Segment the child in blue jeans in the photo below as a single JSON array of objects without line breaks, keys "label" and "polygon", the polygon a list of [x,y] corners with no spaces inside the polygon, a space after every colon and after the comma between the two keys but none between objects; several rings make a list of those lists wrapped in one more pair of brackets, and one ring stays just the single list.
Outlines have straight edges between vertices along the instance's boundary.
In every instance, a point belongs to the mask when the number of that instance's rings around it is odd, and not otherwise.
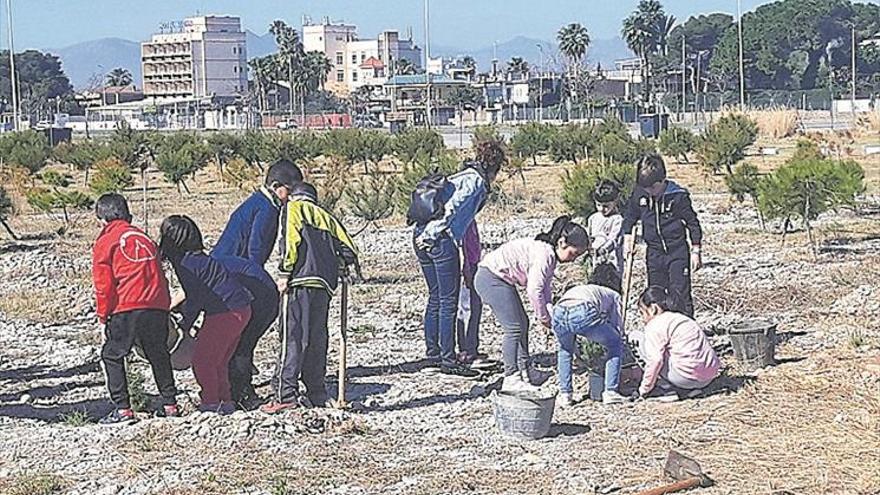
[{"label": "child in blue jeans", "polygon": [[572,371],[572,357],[575,351],[577,337],[581,336],[599,344],[605,348],[607,359],[605,363],[605,390],[602,395],[603,404],[611,404],[624,402],[628,400],[618,392],[620,379],[621,363],[625,348],[620,333],[620,311],[619,280],[614,266],[606,263],[598,265],[594,270],[588,284],[575,286],[567,290],[553,308],[552,327],[559,343],[558,354],[558,365],[560,395],[559,404],[566,407],[573,403]]}]

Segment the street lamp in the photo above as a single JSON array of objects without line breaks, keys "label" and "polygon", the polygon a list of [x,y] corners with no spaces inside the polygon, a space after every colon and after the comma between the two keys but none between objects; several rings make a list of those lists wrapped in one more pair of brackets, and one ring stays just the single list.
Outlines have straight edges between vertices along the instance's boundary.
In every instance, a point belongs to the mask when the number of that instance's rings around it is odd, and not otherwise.
[{"label": "street lamp", "polygon": [[538,122],[542,122],[543,118],[543,83],[544,61],[544,52],[543,47],[540,43],[536,45],[538,49],[540,58],[539,69],[539,78],[538,101],[538,105],[539,109],[538,116]]},{"label": "street lamp", "polygon": [[744,111],[745,107],[745,86],[744,69],[743,40],[742,10],[741,5],[741,0],[737,0],[737,8],[738,20],[737,24],[738,30],[738,36],[739,68],[739,83],[740,95],[740,112]]}]

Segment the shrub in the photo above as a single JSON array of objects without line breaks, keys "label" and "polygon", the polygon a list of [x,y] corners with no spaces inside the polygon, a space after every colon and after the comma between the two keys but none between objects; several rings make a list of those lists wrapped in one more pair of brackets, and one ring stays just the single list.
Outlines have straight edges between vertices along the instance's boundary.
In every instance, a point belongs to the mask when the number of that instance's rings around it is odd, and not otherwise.
[{"label": "shrub", "polygon": [[405,165],[410,165],[419,160],[426,161],[432,161],[445,150],[445,145],[441,136],[433,130],[417,128],[412,128],[406,130],[395,137],[391,146],[393,154]]},{"label": "shrub", "polygon": [[746,116],[741,114],[730,114],[720,118],[717,122],[710,124],[701,138],[697,141],[696,150],[701,163],[715,174],[723,170],[728,174],[732,174],[734,165],[744,158],[746,148],[750,146],[755,142],[757,135],[757,125]]},{"label": "shrub", "polygon": [[801,139],[796,144],[795,152],[791,160],[795,161],[814,160],[812,159],[820,160],[824,158],[817,143],[809,140]]},{"label": "shrub", "polygon": [[592,128],[574,124],[570,124],[562,127],[554,128],[550,135],[549,153],[552,160],[557,163],[572,162],[576,164],[581,160],[588,158],[595,148],[596,142],[596,137],[593,132]]},{"label": "shrub", "polygon": [[38,173],[45,165],[50,155],[51,150],[45,137],[37,131],[28,131],[8,133],[0,137],[0,158],[3,164],[24,167],[32,175]]},{"label": "shrub", "polygon": [[257,168],[250,165],[242,158],[231,159],[221,173],[221,179],[226,183],[239,189],[248,191],[253,190],[259,186],[261,174]]},{"label": "shrub", "polygon": [[97,163],[112,157],[113,153],[109,146],[90,140],[81,143],[67,142],[62,143],[55,147],[52,152],[52,156],[55,161],[63,164],[67,164],[84,173],[84,184],[89,184],[89,173],[91,168]]},{"label": "shrub", "polygon": [[0,186],[0,225],[2,225],[7,232],[13,239],[17,239],[17,237],[8,224],[8,220],[15,214],[15,209],[10,195],[4,187]]},{"label": "shrub", "polygon": [[35,187],[26,193],[26,198],[29,205],[38,210],[50,214],[57,209],[61,209],[65,229],[71,227],[72,223],[70,214],[71,210],[89,210],[94,202],[86,195],[78,191],[67,190],[71,183],[70,176],[61,174],[55,171],[50,170],[40,174],[40,180],[48,187]]},{"label": "shrub", "polygon": [[815,256],[815,245],[813,241],[811,221],[816,219],[821,213],[841,207],[854,205],[856,196],[865,190],[864,171],[859,164],[853,161],[839,161],[812,158],[800,160],[790,160],[768,177],[758,183],[758,203],[760,211],[768,218],[784,219],[786,227],[793,217],[801,219],[807,230],[811,247]]},{"label": "shrub", "polygon": [[675,158],[680,163],[688,163],[688,154],[694,150],[696,139],[695,135],[687,129],[679,127],[671,127],[665,130],[660,134],[659,145],[660,151],[667,156]]},{"label": "shrub", "polygon": [[145,160],[162,141],[162,136],[158,134],[152,135],[136,131],[129,126],[126,121],[121,121],[117,128],[111,136],[108,143],[109,153],[128,167],[134,169],[141,169],[146,168]]},{"label": "shrub", "polygon": [[211,133],[207,138],[206,143],[216,165],[221,173],[231,160],[239,156],[242,145],[242,140],[237,134],[226,132]]},{"label": "shrub", "polygon": [[732,174],[725,176],[725,182],[731,195],[741,204],[747,197],[752,199],[753,205],[758,209],[759,220],[763,230],[764,226],[764,217],[758,205],[758,189],[761,177],[756,166],[748,163],[743,163],[736,168]]},{"label": "shrub", "polygon": [[472,142],[474,147],[475,147],[484,142],[489,141],[504,141],[503,137],[499,132],[495,125],[480,125],[473,128],[472,134],[473,132]]},{"label": "shrub", "polygon": [[395,183],[392,176],[374,172],[363,176],[353,182],[344,195],[347,208],[352,215],[363,220],[368,224],[372,224],[390,216],[394,210],[394,199]]},{"label": "shrub", "polygon": [[96,164],[95,167],[96,171],[94,176],[89,184],[90,189],[97,195],[113,192],[120,192],[134,185],[134,180],[130,169],[117,159],[113,158],[108,158]]},{"label": "shrub", "polygon": [[586,218],[593,214],[596,210],[595,203],[592,197],[595,189],[599,182],[603,180],[611,180],[617,182],[621,189],[620,206],[621,210],[625,207],[625,203],[632,193],[636,178],[636,167],[631,164],[613,164],[586,163],[575,166],[571,171],[566,171],[563,177],[563,189],[562,198],[564,203],[572,214]]},{"label": "shrub", "polygon": [[166,181],[175,185],[180,193],[181,185],[188,194],[190,191],[186,183],[186,177],[193,176],[211,160],[211,153],[207,146],[193,134],[185,133],[174,133],[164,137],[159,148],[159,152],[156,156],[156,162]]},{"label": "shrub", "polygon": [[756,124],[759,133],[763,136],[774,139],[779,139],[791,136],[797,131],[798,123],[798,114],[796,110],[789,109],[782,107],[776,107],[766,110],[750,112],[750,115]]},{"label": "shrub", "polygon": [[323,138],[323,154],[328,157],[349,166],[349,167],[360,160],[362,156],[362,130],[353,128],[351,129],[333,129],[326,133]]},{"label": "shrub", "polygon": [[511,140],[510,145],[511,150],[517,155],[522,158],[531,158],[533,166],[537,166],[537,156],[548,151],[550,147],[552,129],[547,125],[531,122],[519,127]]}]

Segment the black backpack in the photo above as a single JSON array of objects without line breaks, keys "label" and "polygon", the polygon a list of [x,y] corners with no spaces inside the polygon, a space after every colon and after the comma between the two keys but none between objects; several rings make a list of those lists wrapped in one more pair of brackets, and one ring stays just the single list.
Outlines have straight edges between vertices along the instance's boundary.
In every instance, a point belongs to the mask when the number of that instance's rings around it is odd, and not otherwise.
[{"label": "black backpack", "polygon": [[432,221],[443,217],[444,213],[444,206],[449,197],[449,183],[445,176],[439,173],[433,173],[423,178],[419,181],[411,195],[411,201],[407,215],[407,221],[408,225],[416,224],[419,225],[424,225]]}]

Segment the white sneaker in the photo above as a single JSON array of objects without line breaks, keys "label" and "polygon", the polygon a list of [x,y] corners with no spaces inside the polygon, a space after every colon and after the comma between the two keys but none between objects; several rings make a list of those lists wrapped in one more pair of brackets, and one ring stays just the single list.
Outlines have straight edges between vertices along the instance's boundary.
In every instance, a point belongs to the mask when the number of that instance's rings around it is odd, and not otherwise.
[{"label": "white sneaker", "polygon": [[564,408],[571,407],[574,403],[573,393],[560,393],[557,398],[556,401],[557,406]]},{"label": "white sneaker", "polygon": [[539,390],[538,387],[524,381],[519,374],[514,374],[503,377],[501,391],[513,393],[520,392],[535,392]]},{"label": "white sneaker", "polygon": [[616,391],[611,390],[607,390],[602,392],[602,400],[603,404],[616,404],[628,402],[628,398],[620,394]]}]

